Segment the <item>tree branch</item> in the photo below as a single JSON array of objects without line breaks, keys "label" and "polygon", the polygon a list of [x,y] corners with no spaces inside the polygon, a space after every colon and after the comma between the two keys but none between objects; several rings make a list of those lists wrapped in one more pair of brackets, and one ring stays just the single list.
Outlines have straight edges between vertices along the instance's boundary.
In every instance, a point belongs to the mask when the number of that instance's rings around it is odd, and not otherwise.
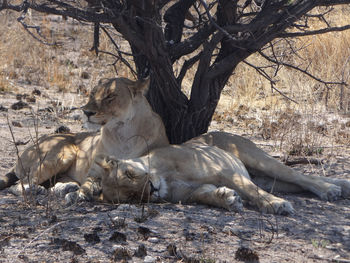
[{"label": "tree branch", "polygon": [[343,85],[347,86],[348,85],[344,82],[333,82],[325,81],[313,75],[306,70],[304,70],[294,65],[280,61],[273,59],[265,54],[263,52],[259,51],[259,54],[267,60],[278,65],[282,65],[291,68],[300,72],[317,81],[327,86],[330,85]]},{"label": "tree branch", "polygon": [[284,38],[298,37],[305,36],[315,35],[328,33],[331,32],[339,32],[343,31],[348,30],[350,29],[350,25],[345,25],[347,26],[335,27],[323,28],[323,29],[307,31],[303,32],[288,32],[284,33],[284,32],[277,35],[277,37]]}]

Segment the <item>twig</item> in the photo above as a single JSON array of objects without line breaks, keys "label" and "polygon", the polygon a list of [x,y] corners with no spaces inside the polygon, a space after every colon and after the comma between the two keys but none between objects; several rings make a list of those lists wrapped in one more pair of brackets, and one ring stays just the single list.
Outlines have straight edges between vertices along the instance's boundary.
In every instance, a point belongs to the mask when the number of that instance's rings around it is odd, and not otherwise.
[{"label": "twig", "polygon": [[282,33],[278,34],[277,38],[278,37],[283,38],[290,38],[306,36],[314,35],[323,34],[331,32],[339,32],[344,31],[350,29],[350,25],[345,25],[347,26],[336,27],[332,27],[316,30],[306,31],[300,32]]},{"label": "twig", "polygon": [[[8,113],[6,116],[7,120],[7,122],[12,138],[14,146],[15,146],[17,158],[23,172],[24,170],[25,172],[21,157],[20,156],[18,146],[17,146],[13,131],[9,121]],[[22,190],[23,196],[25,203],[28,203],[28,200],[24,186],[23,179],[22,177],[19,177],[20,182]]]},{"label": "twig", "polygon": [[327,86],[328,89],[328,85],[343,85],[347,86],[347,83],[343,82],[333,82],[325,81],[313,75],[306,70],[304,70],[294,65],[280,61],[273,59],[262,52],[260,51],[259,50],[259,54],[264,58],[269,61],[278,65],[282,65],[291,68],[300,72],[321,83]]},{"label": "twig", "polygon": [[116,50],[118,53],[118,55],[113,54],[109,52],[103,51],[99,51],[102,53],[108,54],[116,57],[122,61],[123,64],[127,66],[130,70],[134,77],[137,75],[136,71],[135,71],[127,60],[123,58],[122,54],[132,56],[132,54],[125,52],[121,51],[119,48],[119,47],[107,30],[105,27],[101,26],[100,27],[104,32],[110,40],[116,49]]},{"label": "twig", "polygon": [[276,91],[281,95],[287,99],[297,104],[300,104],[297,101],[289,97],[275,87],[275,81],[271,79],[271,78],[265,71],[258,67],[257,67],[250,63],[245,60],[243,62],[249,66],[253,68],[262,76],[270,82],[271,88],[272,89]]},{"label": "twig", "polygon": [[19,255],[24,252],[24,250],[28,247],[35,241],[40,238],[40,237],[48,232],[52,229],[60,225],[65,222],[59,222],[49,228],[45,230],[39,234],[33,239],[28,243],[20,250],[16,256],[17,259]]},{"label": "twig", "polygon": [[32,33],[29,29],[35,29],[37,33],[41,38],[45,39],[41,34],[41,28],[38,26],[33,26],[27,25],[24,21],[26,15],[29,8],[29,3],[25,0],[23,3],[23,7],[24,9],[22,13],[17,19],[17,20],[29,34],[30,35],[36,40],[45,45],[51,46],[55,46],[58,44],[56,43],[50,43],[46,41],[40,39]]}]

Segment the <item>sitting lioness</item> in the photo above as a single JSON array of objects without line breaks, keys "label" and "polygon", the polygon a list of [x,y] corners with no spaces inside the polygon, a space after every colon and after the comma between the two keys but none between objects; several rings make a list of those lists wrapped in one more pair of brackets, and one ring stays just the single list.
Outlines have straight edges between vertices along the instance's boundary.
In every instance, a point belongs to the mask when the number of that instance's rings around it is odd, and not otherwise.
[{"label": "sitting lioness", "polygon": [[[54,178],[59,182],[73,181],[79,183],[59,183],[55,186],[61,196],[69,192],[66,196],[66,201],[70,203],[80,200],[86,200],[91,198],[93,194],[98,192],[101,169],[93,160],[97,154],[115,155],[119,158],[131,158],[141,156],[151,149],[169,144],[161,118],[153,112],[144,95],[149,85],[149,80],[141,81],[133,81],[123,78],[104,79],[92,90],[87,104],[83,108],[89,122],[94,124],[103,125],[100,132],[96,132],[72,134],[60,134],[45,136],[39,139],[38,143],[26,149],[20,156],[15,166],[7,175],[0,177],[0,190],[11,185],[20,178],[24,185],[19,182],[10,188],[12,192],[18,194],[23,190],[35,188],[36,191],[45,191],[41,184],[50,179]],[[76,192],[78,184],[82,186]]]},{"label": "sitting lioness", "polygon": [[174,203],[200,203],[236,211],[241,210],[242,204],[241,197],[248,200],[263,212],[278,214],[290,214],[294,212],[292,205],[288,202],[264,191],[253,183],[243,163],[233,155],[214,146],[187,143],[179,146],[171,146],[155,149],[146,156],[125,160],[118,160],[113,157],[106,157],[100,156],[95,159],[96,163],[104,169],[104,173],[102,177],[102,185],[103,197],[107,200],[113,202],[146,201],[166,201]]}]

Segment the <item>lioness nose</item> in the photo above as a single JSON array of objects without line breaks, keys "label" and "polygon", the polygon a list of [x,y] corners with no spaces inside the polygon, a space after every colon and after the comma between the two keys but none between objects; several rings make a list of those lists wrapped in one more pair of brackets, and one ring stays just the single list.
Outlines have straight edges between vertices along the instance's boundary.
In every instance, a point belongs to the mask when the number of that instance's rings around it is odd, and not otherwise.
[{"label": "lioness nose", "polygon": [[92,116],[96,114],[95,112],[83,110],[84,114],[88,117]]},{"label": "lioness nose", "polygon": [[151,181],[149,181],[150,187],[150,195],[154,194],[153,193],[158,191],[160,189],[156,189]]}]

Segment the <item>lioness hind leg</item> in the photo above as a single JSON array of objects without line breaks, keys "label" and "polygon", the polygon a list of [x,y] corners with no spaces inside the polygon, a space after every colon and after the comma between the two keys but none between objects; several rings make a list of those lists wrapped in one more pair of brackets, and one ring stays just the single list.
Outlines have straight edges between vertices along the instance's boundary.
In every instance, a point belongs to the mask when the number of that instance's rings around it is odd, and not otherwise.
[{"label": "lioness hind leg", "polygon": [[202,142],[219,147],[220,148],[233,154],[241,160],[250,174],[257,176],[265,176],[285,182],[294,184],[317,195],[321,200],[337,200],[342,194],[342,188],[332,182],[328,182],[316,176],[303,175],[275,159],[260,149],[251,141],[242,137],[228,133],[222,132],[212,132],[201,136],[193,140],[194,141]]},{"label": "lioness hind leg", "polygon": [[312,178],[316,180],[321,180],[325,182],[330,184],[335,185],[341,188],[341,196],[344,198],[350,199],[350,180],[348,179],[343,179],[335,178],[320,176],[309,176]]},{"label": "lioness hind leg", "polygon": [[12,193],[16,195],[20,195],[22,193],[23,189],[27,192],[33,192],[36,194],[46,194],[45,188],[40,185],[54,177],[67,171],[75,160],[76,154],[75,150],[73,145],[67,145],[62,147],[58,153],[54,152],[48,152],[43,160],[36,159],[30,166],[29,164],[25,170],[21,165],[22,164],[17,164],[16,174],[21,180],[15,185],[9,188]]},{"label": "lioness hind leg", "polygon": [[234,211],[236,212],[241,211],[243,207],[241,198],[237,194],[234,190],[226,187],[219,187],[219,188],[214,185],[209,184],[205,184],[196,189],[191,195],[189,202],[194,202],[217,207],[224,208],[230,211]]}]

